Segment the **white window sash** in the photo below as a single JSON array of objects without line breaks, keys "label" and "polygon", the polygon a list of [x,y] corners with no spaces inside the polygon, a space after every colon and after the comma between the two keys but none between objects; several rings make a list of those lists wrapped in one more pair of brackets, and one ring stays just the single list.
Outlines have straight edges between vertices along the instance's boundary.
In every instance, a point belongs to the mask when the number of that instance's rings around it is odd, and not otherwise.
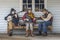
[{"label": "white window sash", "polygon": [[[41,12],[39,11],[35,11],[35,0],[32,0],[32,11],[35,12]],[[20,0],[20,7],[23,11],[23,0]],[[44,8],[48,9],[47,8],[47,0],[44,0]],[[27,4],[28,4],[28,3],[27,2]],[[28,6],[27,5],[27,7],[28,7]]]}]

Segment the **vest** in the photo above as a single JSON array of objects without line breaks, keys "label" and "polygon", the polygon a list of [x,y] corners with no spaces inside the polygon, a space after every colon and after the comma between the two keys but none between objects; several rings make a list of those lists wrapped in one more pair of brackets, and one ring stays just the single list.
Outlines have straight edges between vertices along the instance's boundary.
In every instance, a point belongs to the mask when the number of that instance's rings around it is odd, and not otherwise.
[{"label": "vest", "polygon": [[[44,14],[43,17],[46,18],[47,18],[47,17],[50,13],[46,14]],[[53,17],[50,18],[52,19],[48,20],[52,22],[53,21]]]}]

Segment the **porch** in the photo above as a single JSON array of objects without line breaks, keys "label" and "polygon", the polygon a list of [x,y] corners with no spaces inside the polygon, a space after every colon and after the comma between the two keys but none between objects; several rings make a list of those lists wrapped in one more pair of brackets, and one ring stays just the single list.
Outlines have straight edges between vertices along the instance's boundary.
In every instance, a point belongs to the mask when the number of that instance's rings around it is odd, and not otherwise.
[{"label": "porch", "polygon": [[60,40],[60,35],[58,34],[50,34],[47,36],[37,36],[35,35],[34,37],[30,37],[29,35],[29,37],[25,37],[25,35],[14,35],[11,37],[6,34],[2,34],[2,36],[0,33],[0,40]]}]

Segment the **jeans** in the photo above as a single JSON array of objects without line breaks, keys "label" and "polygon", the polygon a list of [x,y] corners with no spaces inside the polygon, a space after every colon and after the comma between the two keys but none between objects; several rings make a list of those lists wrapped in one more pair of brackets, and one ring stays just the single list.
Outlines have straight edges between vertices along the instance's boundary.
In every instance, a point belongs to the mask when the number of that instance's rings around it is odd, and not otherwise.
[{"label": "jeans", "polygon": [[45,22],[40,22],[38,26],[38,30],[43,32],[43,33],[47,32],[47,30],[48,26],[52,24],[51,21],[43,21]]}]

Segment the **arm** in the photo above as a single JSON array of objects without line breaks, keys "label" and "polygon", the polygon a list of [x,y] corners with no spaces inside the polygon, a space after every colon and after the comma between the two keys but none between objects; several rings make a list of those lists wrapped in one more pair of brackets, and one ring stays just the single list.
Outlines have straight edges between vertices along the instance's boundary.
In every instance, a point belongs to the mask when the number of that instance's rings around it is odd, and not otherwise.
[{"label": "arm", "polygon": [[26,13],[25,13],[22,18],[24,21],[25,17]]},{"label": "arm", "polygon": [[35,17],[34,13],[33,15],[32,13],[33,17],[34,19]]},{"label": "arm", "polygon": [[41,17],[44,21],[47,21],[51,19],[52,15],[50,14],[48,14],[47,18]]},{"label": "arm", "polygon": [[36,20],[34,13],[33,15],[32,13],[33,17],[33,22],[37,21]]}]

